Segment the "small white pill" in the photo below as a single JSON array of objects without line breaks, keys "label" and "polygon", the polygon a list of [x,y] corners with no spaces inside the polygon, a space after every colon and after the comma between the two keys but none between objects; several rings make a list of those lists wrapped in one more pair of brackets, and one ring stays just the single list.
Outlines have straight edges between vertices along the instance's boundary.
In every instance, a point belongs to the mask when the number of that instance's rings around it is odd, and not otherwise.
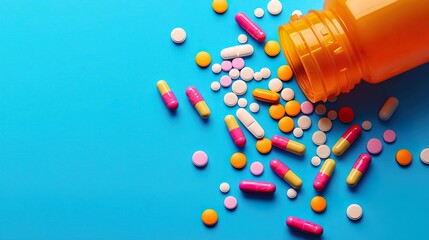
[{"label": "small white pill", "polygon": [[357,204],[352,204],[347,208],[346,213],[349,219],[354,221],[358,220],[362,217],[363,213],[363,211],[361,207]]},{"label": "small white pill", "polygon": [[260,107],[258,103],[251,103],[249,107],[250,111],[254,113],[257,113],[259,111]]},{"label": "small white pill", "polygon": [[239,70],[234,68],[235,69],[232,69],[230,70],[228,75],[229,75],[231,79],[236,79],[240,76],[240,72]]},{"label": "small white pill", "polygon": [[254,77],[255,80],[258,81],[262,80],[263,76],[262,78],[262,73],[260,72],[255,72],[253,77]]},{"label": "small white pill", "polygon": [[318,104],[315,109],[316,114],[321,115],[325,114],[326,113],[326,109],[325,105],[321,104]]},{"label": "small white pill", "polygon": [[299,17],[302,16],[302,12],[299,10],[294,10],[291,15],[291,16],[296,15]]},{"label": "small white pill", "polygon": [[313,158],[312,156],[311,163],[314,167],[318,167],[321,163],[321,159],[317,156],[314,156]]},{"label": "small white pill", "polygon": [[293,89],[289,88],[284,88],[281,92],[281,96],[285,101],[289,101],[293,99],[294,97],[294,93]]},{"label": "small white pill", "polygon": [[314,132],[312,136],[312,140],[314,144],[320,146],[318,145],[322,145],[326,143],[326,140],[327,138],[325,133],[321,131],[317,131],[315,132]]},{"label": "small white pill", "polygon": [[337,119],[338,115],[336,111],[334,110],[329,110],[327,115],[330,120],[332,120],[332,121]]},{"label": "small white pill", "polygon": [[219,82],[215,81],[214,80],[211,84],[211,89],[214,91],[218,91],[219,90],[221,86]]},{"label": "small white pill", "polygon": [[321,131],[326,132],[330,131],[332,127],[332,123],[330,119],[325,117],[323,118],[321,118],[318,122],[318,127]]},{"label": "small white pill", "polygon": [[267,9],[270,14],[273,15],[277,15],[281,13],[282,9],[282,5],[280,1],[278,0],[270,0],[267,5]]},{"label": "small white pill", "polygon": [[213,63],[211,70],[212,68],[212,72],[216,74],[221,72],[222,68],[221,70],[221,65],[219,63],[215,63],[214,65]]},{"label": "small white pill", "polygon": [[372,129],[372,123],[370,121],[366,120],[362,122],[362,128],[366,131],[368,131]]},{"label": "small white pill", "polygon": [[245,44],[241,45],[238,45],[226,48],[224,48],[221,52],[221,57],[224,59],[231,59],[241,57],[249,56],[253,54],[254,50],[253,46],[249,44]]},{"label": "small white pill", "polygon": [[425,164],[429,164],[429,148],[425,148],[427,149],[423,149],[420,154],[420,158],[423,163]]},{"label": "small white pill", "polygon": [[303,130],[306,130],[310,128],[312,123],[310,117],[309,117],[305,115],[299,117],[297,122],[299,127]]},{"label": "small white pill", "polygon": [[228,183],[224,182],[220,184],[219,188],[222,193],[226,193],[229,192],[230,188],[230,185]]},{"label": "small white pill", "polygon": [[186,34],[185,29],[177,27],[179,28],[174,28],[171,32],[170,36],[173,42],[179,44],[183,43],[186,39]]},{"label": "small white pill", "polygon": [[287,195],[289,199],[292,199],[296,198],[297,195],[297,191],[295,189],[291,188],[290,187],[287,191]]},{"label": "small white pill", "polygon": [[242,80],[239,80],[235,81],[232,85],[232,90],[235,94],[240,96],[241,95],[245,94],[247,90],[247,86],[246,82],[245,82]]},{"label": "small white pill", "polygon": [[269,78],[271,74],[271,72],[269,68],[265,67],[261,69],[260,72],[262,73],[262,77],[265,79]]},{"label": "small white pill", "polygon": [[261,8],[256,8],[254,11],[254,13],[255,17],[260,18],[262,18],[264,15],[264,10]]},{"label": "small white pill", "polygon": [[249,81],[253,79],[254,72],[252,68],[248,67],[244,67],[240,72],[240,77],[245,81]]},{"label": "small white pill", "polygon": [[237,39],[239,43],[243,44],[247,42],[248,38],[246,34],[239,34]]},{"label": "small white pill", "polygon": [[389,97],[386,101],[383,106],[379,112],[379,118],[383,121],[388,121],[394,113],[399,105],[399,101],[397,98],[393,97]]},{"label": "small white pill", "polygon": [[303,131],[302,129],[298,127],[299,128],[295,128],[293,131],[293,135],[297,138],[301,138],[303,135]]},{"label": "small white pill", "polygon": [[243,98],[240,98],[238,101],[239,108],[240,107],[242,107],[243,108],[247,106],[247,99]]},{"label": "small white pill", "polygon": [[325,159],[329,157],[331,152],[330,148],[326,145],[321,145],[319,146],[318,146],[316,150],[317,156],[318,156],[323,159]]},{"label": "small white pill", "polygon": [[268,88],[272,91],[275,92],[279,92],[281,91],[283,87],[283,83],[280,79],[276,78],[274,78],[270,80],[268,84]]},{"label": "small white pill", "polygon": [[229,92],[224,95],[224,102],[227,106],[232,107],[236,105],[238,101],[238,99],[237,95],[231,92]]}]

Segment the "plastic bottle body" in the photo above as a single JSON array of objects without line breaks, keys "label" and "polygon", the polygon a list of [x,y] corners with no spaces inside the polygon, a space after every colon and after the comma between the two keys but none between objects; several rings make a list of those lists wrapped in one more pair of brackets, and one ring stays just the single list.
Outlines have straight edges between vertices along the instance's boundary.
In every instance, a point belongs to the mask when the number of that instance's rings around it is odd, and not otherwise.
[{"label": "plastic bottle body", "polygon": [[311,11],[305,16],[279,27],[279,37],[284,52],[295,73],[298,83],[309,100],[313,102],[324,101],[331,95],[336,95],[350,91],[362,79],[370,83],[378,83],[429,61],[429,18],[426,14],[429,10],[427,2],[419,0],[325,0],[325,11]]}]

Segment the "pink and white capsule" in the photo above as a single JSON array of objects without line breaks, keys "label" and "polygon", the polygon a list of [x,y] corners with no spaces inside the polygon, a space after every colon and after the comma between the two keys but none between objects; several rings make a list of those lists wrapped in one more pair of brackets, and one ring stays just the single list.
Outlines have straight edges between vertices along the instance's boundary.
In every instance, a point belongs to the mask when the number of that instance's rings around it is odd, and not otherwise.
[{"label": "pink and white capsule", "polygon": [[167,107],[171,110],[176,110],[178,107],[178,101],[174,94],[169,87],[166,81],[162,80],[159,80],[156,85],[157,85],[157,88],[159,91],[163,100]]},{"label": "pink and white capsule", "polygon": [[243,12],[239,12],[235,15],[235,19],[238,24],[245,30],[246,30],[248,34],[254,38],[257,42],[264,42],[266,38],[266,33]]}]

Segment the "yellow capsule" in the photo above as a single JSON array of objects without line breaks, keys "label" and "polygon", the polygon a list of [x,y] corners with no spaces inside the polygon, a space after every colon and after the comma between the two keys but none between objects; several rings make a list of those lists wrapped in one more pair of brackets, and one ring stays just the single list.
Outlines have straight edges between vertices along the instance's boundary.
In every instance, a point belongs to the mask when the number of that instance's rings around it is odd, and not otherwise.
[{"label": "yellow capsule", "polygon": [[209,117],[211,113],[209,108],[201,95],[196,88],[191,86],[186,89],[186,94],[192,105],[194,105],[195,108],[199,114],[202,118],[207,118]]},{"label": "yellow capsule", "polygon": [[293,172],[290,170],[283,176],[284,180],[288,182],[292,187],[296,189],[301,188],[301,187],[303,183],[301,179]]},{"label": "yellow capsule", "polygon": [[206,118],[208,118],[211,114],[210,110],[208,106],[205,101],[201,101],[195,104],[196,111],[197,110],[201,117]]},{"label": "yellow capsule", "polygon": [[345,150],[347,150],[350,146],[351,145],[346,139],[342,138],[340,138],[337,142],[332,148],[332,153],[337,156],[339,156],[343,154]]},{"label": "yellow capsule", "polygon": [[362,174],[359,170],[355,169],[352,169],[348,176],[346,180],[346,183],[350,186],[355,186],[359,181],[362,175]]}]

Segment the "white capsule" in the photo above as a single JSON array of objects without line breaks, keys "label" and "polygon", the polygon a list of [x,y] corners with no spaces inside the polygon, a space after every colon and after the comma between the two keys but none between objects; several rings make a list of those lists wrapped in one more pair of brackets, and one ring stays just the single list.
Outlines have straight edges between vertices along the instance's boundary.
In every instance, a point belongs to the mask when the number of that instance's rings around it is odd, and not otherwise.
[{"label": "white capsule", "polygon": [[224,48],[221,52],[221,57],[224,59],[231,59],[241,57],[249,56],[253,54],[254,50],[253,46],[249,44],[245,44],[241,45],[238,45],[226,48]]},{"label": "white capsule", "polygon": [[240,121],[252,135],[259,139],[263,138],[265,133],[262,127],[261,126],[248,111],[243,108],[239,108],[236,112],[236,115],[237,117]]}]

